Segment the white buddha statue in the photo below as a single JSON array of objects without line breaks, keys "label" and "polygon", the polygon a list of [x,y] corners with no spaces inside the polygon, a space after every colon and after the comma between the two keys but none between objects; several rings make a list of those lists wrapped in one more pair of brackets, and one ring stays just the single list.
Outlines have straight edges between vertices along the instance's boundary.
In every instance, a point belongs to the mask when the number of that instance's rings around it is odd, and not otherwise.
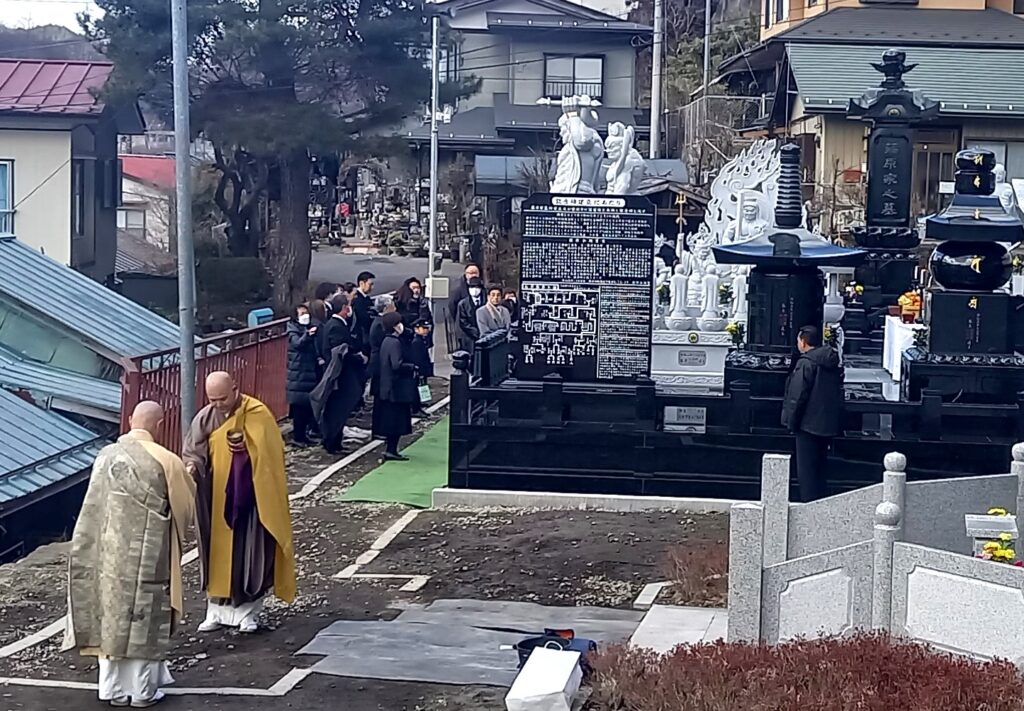
[{"label": "white buddha statue", "polygon": [[750,270],[750,266],[740,266],[735,269],[732,284],[733,291],[732,314],[733,320],[745,324],[748,314],[747,291],[748,281],[748,277]]},{"label": "white buddha statue", "polygon": [[721,316],[719,290],[720,279],[715,266],[711,264],[702,279],[702,312],[697,324],[700,329],[706,331],[718,331],[725,329],[726,321]]},{"label": "white buddha statue", "polygon": [[670,286],[671,299],[669,315],[666,320],[668,327],[673,330],[687,330],[693,328],[693,318],[687,312],[689,284],[689,280],[686,268],[682,263],[676,266],[674,275],[671,277]]},{"label": "white buddha statue", "polygon": [[995,178],[995,186],[993,194],[998,197],[1003,208],[1008,214],[1017,215],[1017,211],[1018,207],[1016,198],[1016,194],[1012,185],[1006,181],[1006,170],[1003,164],[997,164],[993,171]]}]

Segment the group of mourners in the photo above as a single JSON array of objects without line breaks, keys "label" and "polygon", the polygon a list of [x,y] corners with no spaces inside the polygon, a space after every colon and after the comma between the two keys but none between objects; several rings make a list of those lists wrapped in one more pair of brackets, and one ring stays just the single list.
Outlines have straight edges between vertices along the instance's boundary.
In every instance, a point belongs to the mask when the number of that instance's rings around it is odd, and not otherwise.
[{"label": "group of mourners", "polygon": [[[434,376],[431,356],[433,320],[420,280],[411,276],[394,295],[372,296],[375,277],[371,272],[360,272],[355,283],[320,283],[312,299],[296,306],[288,327],[288,361],[287,392],[293,426],[293,441],[300,446],[310,446],[319,441],[329,454],[342,454],[347,443],[360,444],[375,436],[386,442],[384,459],[394,461],[407,461],[399,451],[400,437],[412,433],[412,417],[429,397],[428,378]],[[351,423],[367,407],[372,403],[371,429],[363,429]]]},{"label": "group of mourners", "polygon": [[277,420],[269,408],[241,391],[230,373],[214,372],[204,382],[209,404],[197,414],[183,440],[182,458],[157,443],[165,415],[160,403],[141,401],[130,416],[130,430],[98,454],[72,538],[68,566],[68,608],[63,649],[98,658],[98,698],[116,707],[148,708],[164,699],[163,687],[174,682],[166,662],[173,634],[184,614],[182,555],[188,529],[195,524],[201,586],[207,597],[207,613],[197,630],[203,634],[230,627],[244,633],[256,632],[264,598],[270,592],[287,603],[296,595],[295,561],[285,468],[285,445]]},{"label": "group of mourners", "polygon": [[520,308],[516,290],[492,285],[484,289],[479,267],[474,264],[468,264],[463,275],[451,293],[448,304],[450,317],[456,328],[458,349],[472,353],[476,342],[492,333],[500,331],[509,332],[511,328],[519,322]]}]

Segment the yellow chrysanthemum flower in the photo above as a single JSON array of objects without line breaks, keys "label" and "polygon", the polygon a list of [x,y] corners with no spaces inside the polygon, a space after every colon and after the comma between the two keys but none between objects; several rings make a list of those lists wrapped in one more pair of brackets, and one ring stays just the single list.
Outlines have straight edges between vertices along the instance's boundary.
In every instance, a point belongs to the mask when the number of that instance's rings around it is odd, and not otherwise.
[{"label": "yellow chrysanthemum flower", "polygon": [[999,534],[999,540],[1006,542],[1013,540],[1013,535],[1008,532],[1004,532]]},{"label": "yellow chrysanthemum flower", "polygon": [[990,541],[983,544],[983,550],[988,552],[992,552],[1000,549],[1000,544],[994,541]]}]

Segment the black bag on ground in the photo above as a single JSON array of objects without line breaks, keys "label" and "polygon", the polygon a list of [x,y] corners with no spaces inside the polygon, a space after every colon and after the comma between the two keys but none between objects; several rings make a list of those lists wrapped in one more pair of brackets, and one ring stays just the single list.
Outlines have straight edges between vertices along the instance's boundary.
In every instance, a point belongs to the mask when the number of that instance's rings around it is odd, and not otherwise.
[{"label": "black bag on ground", "polygon": [[582,638],[576,638],[573,630],[561,630],[545,629],[543,635],[527,638],[516,644],[515,648],[518,654],[518,668],[522,669],[533,650],[538,647],[544,647],[566,651],[575,651],[580,652],[580,665],[585,679],[593,672],[587,656],[598,649],[594,641]]}]

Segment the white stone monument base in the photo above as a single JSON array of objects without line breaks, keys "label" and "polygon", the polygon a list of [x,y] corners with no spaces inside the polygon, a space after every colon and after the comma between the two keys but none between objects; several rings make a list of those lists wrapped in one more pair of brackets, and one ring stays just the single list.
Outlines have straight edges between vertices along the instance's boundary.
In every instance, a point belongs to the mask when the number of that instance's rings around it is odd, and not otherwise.
[{"label": "white stone monument base", "polygon": [[724,370],[726,357],[733,344],[729,333],[722,331],[684,331],[654,330],[652,337],[652,378],[661,390],[705,394],[722,394],[724,390]]}]

